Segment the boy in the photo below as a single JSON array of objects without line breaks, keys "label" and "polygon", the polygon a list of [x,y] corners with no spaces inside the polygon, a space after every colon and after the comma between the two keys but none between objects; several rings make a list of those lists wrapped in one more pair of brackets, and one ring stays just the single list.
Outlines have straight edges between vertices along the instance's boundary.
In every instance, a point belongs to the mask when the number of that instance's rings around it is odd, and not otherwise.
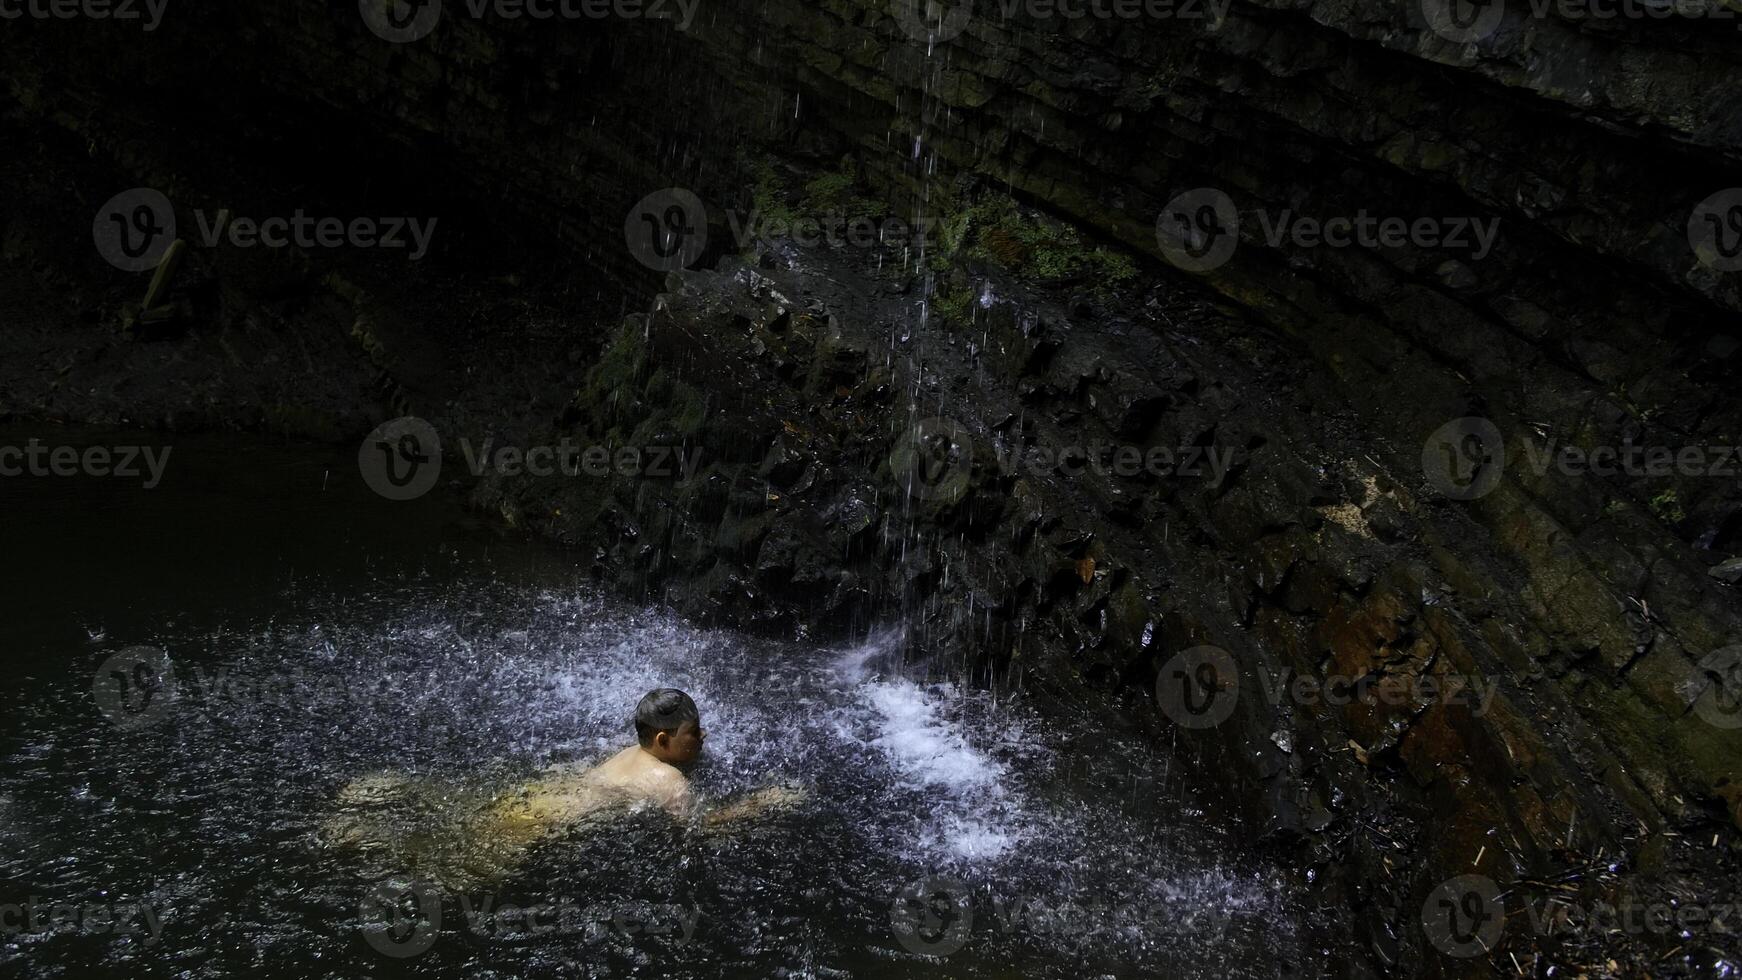
[{"label": "boy", "polygon": [[[598,822],[620,805],[653,804],[681,821],[699,816],[704,828],[714,828],[775,806],[799,801],[802,792],[774,786],[703,814],[696,805],[684,771],[700,756],[705,738],[695,701],[682,691],[660,687],[640,700],[633,721],[638,741],[591,769],[558,764],[516,792],[496,797],[478,811],[461,819],[452,834],[436,835],[443,841],[434,860],[421,870],[445,884],[500,880],[532,846],[587,822]],[[387,774],[359,778],[339,793],[340,805],[354,807],[403,802],[408,790],[417,790],[403,777]],[[381,844],[378,821],[373,828],[353,816],[328,823],[329,839],[367,847]]]}]

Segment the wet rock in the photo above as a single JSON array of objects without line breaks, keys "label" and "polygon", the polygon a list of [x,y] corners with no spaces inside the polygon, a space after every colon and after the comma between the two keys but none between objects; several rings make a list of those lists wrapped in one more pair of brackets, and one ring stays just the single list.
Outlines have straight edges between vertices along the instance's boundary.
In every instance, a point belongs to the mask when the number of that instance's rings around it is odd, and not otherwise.
[{"label": "wet rock", "polygon": [[758,470],[758,474],[778,486],[785,488],[793,487],[811,464],[810,455],[794,450],[789,444],[788,438],[783,435],[775,438]]}]

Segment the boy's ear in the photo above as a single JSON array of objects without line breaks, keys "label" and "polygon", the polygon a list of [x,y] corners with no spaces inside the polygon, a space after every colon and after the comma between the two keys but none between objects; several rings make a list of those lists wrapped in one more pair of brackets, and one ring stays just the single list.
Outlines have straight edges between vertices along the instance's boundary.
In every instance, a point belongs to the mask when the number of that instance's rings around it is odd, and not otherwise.
[{"label": "boy's ear", "polygon": [[654,739],[654,743],[662,749],[667,747],[670,740],[670,733],[664,730],[656,732]]}]

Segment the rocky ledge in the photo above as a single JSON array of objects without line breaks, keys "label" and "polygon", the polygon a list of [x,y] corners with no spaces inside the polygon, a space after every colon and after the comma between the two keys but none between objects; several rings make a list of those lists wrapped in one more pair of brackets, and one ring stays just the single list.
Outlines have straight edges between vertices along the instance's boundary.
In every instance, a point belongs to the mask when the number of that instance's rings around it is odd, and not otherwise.
[{"label": "rocky ledge", "polygon": [[[1299,342],[1205,298],[1157,286],[1086,298],[1026,287],[997,268],[980,267],[980,296],[964,319],[914,328],[920,285],[854,267],[863,257],[774,243],[753,262],[673,276],[648,315],[632,317],[577,392],[561,431],[590,446],[669,447],[686,465],[614,480],[486,478],[481,505],[591,552],[597,572],[624,590],[665,599],[694,615],[792,636],[840,636],[901,613],[921,662],[973,665],[988,682],[1109,696],[1119,712],[1189,753],[1210,796],[1358,912],[1353,935],[1375,966],[1455,973],[1471,964],[1441,956],[1421,928],[1423,906],[1447,880],[1479,874],[1533,907],[1559,893],[1596,901],[1711,901],[1711,866],[1733,886],[1739,739],[1683,637],[1725,635],[1735,596],[1691,560],[1664,556],[1666,533],[1619,516],[1600,546],[1609,558],[1639,547],[1660,555],[1651,594],[1618,602],[1610,566],[1581,557],[1534,500],[1546,487],[1503,480],[1478,501],[1451,500],[1419,445],[1390,435],[1409,413],[1373,419],[1324,379],[1298,375]],[[1673,952],[1688,967],[1723,956],[1732,937],[1546,935],[1515,927],[1492,954],[1576,965],[1598,954],[1644,965]],[[1539,533],[1558,542],[1540,552],[1528,544]]]}]

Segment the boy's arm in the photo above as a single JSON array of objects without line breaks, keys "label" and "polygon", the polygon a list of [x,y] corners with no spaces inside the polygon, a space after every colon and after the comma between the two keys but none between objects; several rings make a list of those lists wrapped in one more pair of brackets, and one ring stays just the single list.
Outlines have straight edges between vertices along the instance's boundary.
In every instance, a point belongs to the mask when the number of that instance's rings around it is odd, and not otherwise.
[{"label": "boy's arm", "polygon": [[715,828],[760,815],[770,810],[799,803],[807,796],[803,790],[790,787],[775,786],[759,790],[711,809],[703,817],[703,825],[707,828]]}]

